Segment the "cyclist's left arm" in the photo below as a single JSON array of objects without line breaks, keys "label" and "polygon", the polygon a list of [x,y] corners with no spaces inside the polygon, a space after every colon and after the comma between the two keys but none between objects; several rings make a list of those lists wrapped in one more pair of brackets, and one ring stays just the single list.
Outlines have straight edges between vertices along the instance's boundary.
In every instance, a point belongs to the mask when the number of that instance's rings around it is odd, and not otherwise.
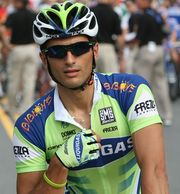
[{"label": "cyclist's left arm", "polygon": [[161,124],[152,124],[141,129],[132,134],[134,149],[136,155],[137,161],[140,167],[141,171],[141,184],[142,194],[152,194],[150,193],[157,194],[169,194],[168,182],[167,178],[165,160],[164,142],[163,139],[163,129]]}]

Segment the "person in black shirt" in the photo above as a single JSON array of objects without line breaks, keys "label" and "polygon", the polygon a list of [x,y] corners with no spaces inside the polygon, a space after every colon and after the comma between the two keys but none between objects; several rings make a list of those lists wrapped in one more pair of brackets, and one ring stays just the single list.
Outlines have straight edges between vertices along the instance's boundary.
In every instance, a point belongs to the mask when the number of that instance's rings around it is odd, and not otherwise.
[{"label": "person in black shirt", "polygon": [[[12,13],[7,16],[7,19],[4,25],[6,29],[10,35],[9,40],[9,52],[7,61],[8,79],[7,93],[8,101],[8,107],[6,107],[7,111],[11,113],[20,113],[24,110],[30,105],[31,105],[34,100],[35,95],[35,91],[36,77],[38,68],[37,61],[38,63],[37,47],[33,39],[32,28],[33,22],[37,14],[28,8],[28,0],[13,0],[13,5],[15,9]],[[20,102],[20,106],[18,106],[17,98],[21,93],[22,101]]]},{"label": "person in black shirt", "polygon": [[[164,22],[160,14],[155,10],[151,6],[152,0],[136,0],[136,3],[141,13],[138,15],[138,19],[134,20],[137,22],[133,25],[137,25],[136,36],[137,43],[139,48],[137,53],[134,58],[133,69],[134,73],[140,74],[148,80],[153,90],[155,95],[158,108],[161,116],[164,121],[164,124],[168,126],[172,124],[172,111],[170,99],[168,89],[168,85],[166,76],[164,68],[164,59],[163,48],[162,44],[165,37],[165,34],[163,30]],[[134,18],[134,15],[130,16]]]},{"label": "person in black shirt", "polygon": [[119,72],[120,70],[117,52],[116,52],[115,48],[115,44],[119,48],[122,43],[122,35],[121,37],[122,32],[121,27],[121,23],[118,14],[113,10],[112,1],[113,0],[98,0],[98,4],[90,8],[94,13],[96,15],[99,27],[99,31],[97,37],[97,41],[98,39],[100,49],[99,56],[97,59],[97,71],[105,73],[106,72]]}]

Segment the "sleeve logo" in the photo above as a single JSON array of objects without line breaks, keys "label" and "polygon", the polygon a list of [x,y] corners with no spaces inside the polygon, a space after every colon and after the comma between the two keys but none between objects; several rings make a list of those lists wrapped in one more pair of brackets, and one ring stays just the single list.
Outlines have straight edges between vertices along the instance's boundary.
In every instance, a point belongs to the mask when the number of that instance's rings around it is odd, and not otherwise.
[{"label": "sleeve logo", "polygon": [[158,112],[156,104],[154,99],[152,95],[149,91],[143,90],[141,93],[140,97],[136,101],[132,106],[132,107],[129,113],[128,120],[132,120],[137,119],[151,117],[159,114],[158,113]]},{"label": "sleeve logo", "polygon": [[155,101],[153,100],[148,100],[144,102],[141,102],[135,105],[134,111],[138,114],[146,113],[150,111],[155,111],[156,109]]},{"label": "sleeve logo", "polygon": [[29,156],[29,151],[27,147],[23,146],[14,146],[13,148],[15,156],[18,157],[16,156],[21,157],[29,157],[30,155]]}]

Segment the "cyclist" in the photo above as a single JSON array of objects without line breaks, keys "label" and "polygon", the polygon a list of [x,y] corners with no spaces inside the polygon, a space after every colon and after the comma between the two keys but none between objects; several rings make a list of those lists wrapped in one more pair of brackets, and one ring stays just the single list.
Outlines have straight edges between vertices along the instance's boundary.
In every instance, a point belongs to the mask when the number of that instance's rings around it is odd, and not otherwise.
[{"label": "cyclist", "polygon": [[137,193],[169,194],[165,166],[162,123],[158,113],[154,99],[150,88],[147,82],[141,77],[137,75],[123,74],[102,74],[94,72],[95,64],[95,59],[98,53],[98,43],[94,40],[98,31],[98,25],[95,15],[83,4],[66,1],[61,4],[56,3],[50,7],[41,10],[37,16],[33,27],[34,39],[40,46],[40,57],[52,78],[57,84],[57,86],[35,102],[30,108],[17,119],[14,130],[13,145],[16,160],[17,180],[17,194],[61,194],[65,192],[72,194],[76,193],[81,194],[128,194]]}]

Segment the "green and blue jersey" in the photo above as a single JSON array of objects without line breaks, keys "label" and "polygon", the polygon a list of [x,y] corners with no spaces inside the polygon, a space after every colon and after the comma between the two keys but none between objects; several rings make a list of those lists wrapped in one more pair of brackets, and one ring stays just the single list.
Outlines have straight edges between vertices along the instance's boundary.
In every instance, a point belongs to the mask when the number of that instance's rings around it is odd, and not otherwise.
[{"label": "green and blue jersey", "polygon": [[[140,179],[141,175],[139,167],[136,160],[132,142],[132,134],[145,127],[155,123],[162,123],[156,107],[155,101],[148,83],[141,77],[137,75],[125,74],[105,74],[95,73],[94,80],[94,91],[93,104],[91,112],[91,129],[100,135],[102,148],[99,152],[100,158],[90,161],[78,167],[69,169],[67,189],[69,194],[141,194],[140,183]],[[71,136],[82,130],[82,126],[73,119],[63,105],[58,94],[57,87],[38,100],[23,114],[19,117],[15,124],[13,142],[17,173],[31,172],[36,171],[42,171],[47,169],[49,161],[59,147]]]}]

